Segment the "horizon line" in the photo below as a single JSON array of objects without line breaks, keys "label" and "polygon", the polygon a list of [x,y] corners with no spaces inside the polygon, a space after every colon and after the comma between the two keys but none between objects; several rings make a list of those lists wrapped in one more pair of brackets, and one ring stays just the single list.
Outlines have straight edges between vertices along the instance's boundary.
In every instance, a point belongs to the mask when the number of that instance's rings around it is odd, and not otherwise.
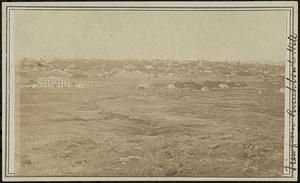
[{"label": "horizon line", "polygon": [[278,60],[274,61],[268,60],[242,60],[226,59],[222,60],[216,59],[217,60],[207,59],[200,59],[202,58],[196,59],[172,59],[164,58],[166,59],[154,58],[149,59],[135,58],[125,58],[121,59],[103,58],[98,57],[96,58],[84,58],[80,57],[72,58],[56,58],[58,57],[50,58],[41,58],[43,57],[38,58],[26,57],[21,57],[23,58],[19,59],[20,61],[24,59],[31,59],[36,61],[47,60],[62,60],[66,61],[71,60],[98,60],[117,61],[174,61],[178,62],[183,61],[197,61],[216,62],[231,62],[250,63],[261,63],[268,64],[266,63],[275,64],[284,64],[285,62],[285,60]]}]

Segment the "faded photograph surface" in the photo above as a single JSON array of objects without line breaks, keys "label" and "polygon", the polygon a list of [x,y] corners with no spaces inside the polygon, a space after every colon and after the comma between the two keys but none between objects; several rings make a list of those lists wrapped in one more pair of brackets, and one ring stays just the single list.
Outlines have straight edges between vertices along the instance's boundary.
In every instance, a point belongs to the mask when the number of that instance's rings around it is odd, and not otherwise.
[{"label": "faded photograph surface", "polygon": [[284,143],[284,88],[287,36],[287,12],[283,11],[103,11],[38,11],[18,10],[13,13],[13,48],[16,84],[15,91],[15,127],[16,131],[15,158],[16,175],[23,176],[99,176],[194,177],[283,177]]}]

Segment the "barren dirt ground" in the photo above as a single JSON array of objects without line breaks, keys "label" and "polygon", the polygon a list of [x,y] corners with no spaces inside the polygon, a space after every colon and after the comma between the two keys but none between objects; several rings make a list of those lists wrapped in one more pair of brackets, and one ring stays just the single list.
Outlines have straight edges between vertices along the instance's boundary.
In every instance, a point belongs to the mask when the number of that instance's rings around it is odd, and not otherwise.
[{"label": "barren dirt ground", "polygon": [[284,95],[276,92],[264,92],[259,95],[256,89],[227,89],[204,92],[168,90],[164,88],[151,88],[143,90],[135,90],[133,86],[120,83],[102,82],[99,87],[82,89],[23,89],[17,92],[16,100],[20,102],[16,104],[16,128],[17,132],[16,159],[17,175],[41,175],[45,176],[58,175],[109,176],[200,176],[241,177],[245,176],[262,177],[282,176],[283,170],[283,127]]}]

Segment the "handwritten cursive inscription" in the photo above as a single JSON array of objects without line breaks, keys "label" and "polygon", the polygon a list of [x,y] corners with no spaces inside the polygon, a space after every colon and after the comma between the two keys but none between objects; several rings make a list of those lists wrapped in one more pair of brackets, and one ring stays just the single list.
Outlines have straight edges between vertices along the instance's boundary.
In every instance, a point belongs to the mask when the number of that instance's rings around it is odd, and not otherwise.
[{"label": "handwritten cursive inscription", "polygon": [[297,162],[296,155],[297,144],[295,144],[295,126],[296,118],[295,120],[296,115],[296,111],[297,109],[296,104],[297,100],[296,96],[297,92],[296,77],[296,61],[297,49],[296,51],[297,46],[297,42],[298,38],[297,34],[293,34],[288,37],[289,43],[287,49],[289,53],[288,61],[289,65],[289,73],[287,78],[286,79],[288,84],[286,87],[289,91],[289,98],[290,102],[289,103],[289,107],[286,112],[290,116],[289,119],[289,125],[290,131],[289,138],[290,142],[289,146],[290,156],[289,161],[289,165],[284,168],[289,169],[292,171],[291,173],[293,177],[296,169],[295,167]]}]

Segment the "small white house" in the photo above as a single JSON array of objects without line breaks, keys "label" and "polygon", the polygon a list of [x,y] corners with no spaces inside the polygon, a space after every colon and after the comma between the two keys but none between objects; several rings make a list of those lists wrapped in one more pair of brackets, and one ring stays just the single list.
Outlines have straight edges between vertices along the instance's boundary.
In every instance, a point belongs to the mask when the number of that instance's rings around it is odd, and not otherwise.
[{"label": "small white house", "polygon": [[207,87],[202,87],[201,90],[202,91],[204,92],[209,91],[209,88]]},{"label": "small white house", "polygon": [[145,89],[149,88],[149,85],[147,84],[139,84],[134,88],[137,90],[141,89]]},{"label": "small white house", "polygon": [[279,92],[281,93],[285,93],[285,88],[280,88]]},{"label": "small white house", "polygon": [[226,84],[219,84],[219,88],[221,88],[226,89],[230,87]]},{"label": "small white house", "polygon": [[168,89],[175,89],[176,88],[174,84],[168,84]]},{"label": "small white house", "polygon": [[74,87],[79,88],[84,88],[84,84],[80,82],[78,84],[77,82],[74,86]]}]

